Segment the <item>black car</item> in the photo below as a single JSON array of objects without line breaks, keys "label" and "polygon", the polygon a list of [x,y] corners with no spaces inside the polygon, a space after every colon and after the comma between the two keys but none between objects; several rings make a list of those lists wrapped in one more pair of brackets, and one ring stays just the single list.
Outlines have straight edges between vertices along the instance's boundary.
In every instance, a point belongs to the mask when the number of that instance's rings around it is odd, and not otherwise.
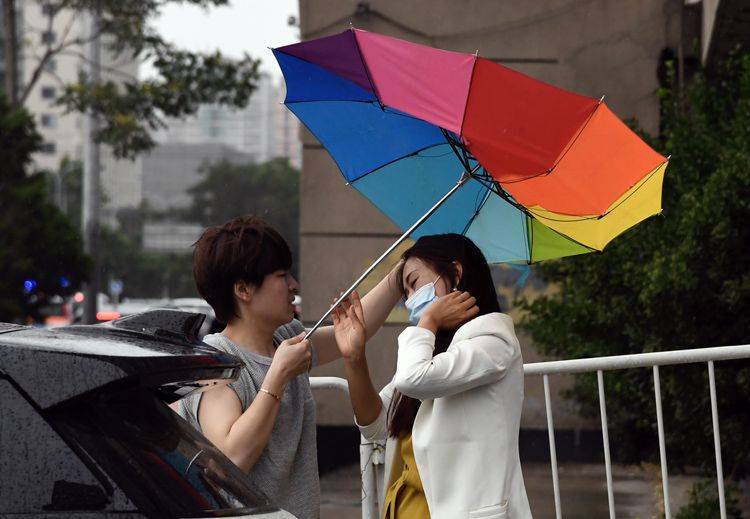
[{"label": "black car", "polygon": [[204,315],[170,310],[158,310],[130,316],[104,325],[43,329],[0,323],[0,516],[47,517],[213,517],[291,518],[290,514],[273,506],[236,466],[167,405],[188,394],[236,379],[241,365],[237,359],[200,342],[197,337]]}]

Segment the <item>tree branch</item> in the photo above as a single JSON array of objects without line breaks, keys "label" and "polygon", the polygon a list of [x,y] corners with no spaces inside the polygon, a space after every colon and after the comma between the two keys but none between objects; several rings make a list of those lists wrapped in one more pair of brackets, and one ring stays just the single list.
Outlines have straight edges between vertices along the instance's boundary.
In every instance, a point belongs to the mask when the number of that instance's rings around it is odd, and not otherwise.
[{"label": "tree branch", "polygon": [[[115,67],[99,64],[99,68],[104,71],[117,75],[125,79],[136,81],[138,80],[138,77],[118,69]],[[72,50],[65,50],[61,52],[60,51],[59,55],[71,56],[79,58],[85,62],[90,64],[91,60],[83,53],[78,51]]]},{"label": "tree branch", "polygon": [[16,19],[16,9],[15,0],[3,0],[2,6],[3,10],[4,34],[5,87],[4,87],[10,104],[15,107],[18,106],[18,68],[17,64],[18,50],[18,43]]},{"label": "tree branch", "polygon": [[[72,15],[60,38],[60,44],[53,48],[52,41],[47,41],[44,53],[34,69],[28,82],[24,87],[22,92],[19,97],[18,101],[19,105],[23,105],[41,76],[45,66],[52,58],[58,54],[70,32],[75,22],[76,16]],[[61,7],[65,2],[47,15],[47,25],[46,32],[49,34],[54,26],[54,19],[60,11]]]}]

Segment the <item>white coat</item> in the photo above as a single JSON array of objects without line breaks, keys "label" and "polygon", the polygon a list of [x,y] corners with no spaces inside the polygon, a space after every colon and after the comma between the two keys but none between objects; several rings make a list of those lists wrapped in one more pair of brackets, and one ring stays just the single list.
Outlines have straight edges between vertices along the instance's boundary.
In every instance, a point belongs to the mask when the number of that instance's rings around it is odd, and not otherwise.
[{"label": "white coat", "polygon": [[524,388],[523,361],[511,317],[500,312],[480,316],[462,325],[456,332],[446,352],[433,356],[436,335],[423,328],[409,327],[400,334],[396,375],[381,392],[382,410],[375,422],[359,428],[368,441],[386,442],[386,490],[401,474],[403,469],[398,454],[398,441],[388,436],[387,416],[394,390],[422,401],[411,433],[415,459],[432,519],[527,519],[532,518],[526,493],[519,459],[518,440]]}]

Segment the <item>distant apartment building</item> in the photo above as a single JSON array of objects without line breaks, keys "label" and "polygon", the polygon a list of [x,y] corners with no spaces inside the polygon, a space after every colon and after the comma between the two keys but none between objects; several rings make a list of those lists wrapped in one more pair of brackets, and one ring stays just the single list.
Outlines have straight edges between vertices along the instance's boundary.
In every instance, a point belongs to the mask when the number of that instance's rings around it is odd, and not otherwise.
[{"label": "distant apartment building", "polygon": [[[86,65],[86,49],[80,45],[72,45],[48,61],[25,103],[26,108],[36,117],[38,131],[43,137],[42,149],[33,158],[38,168],[57,172],[63,157],[81,161],[83,150],[83,115],[75,112],[66,114],[63,107],[55,105],[64,85],[76,81],[79,73]],[[22,84],[28,84],[35,69],[47,47],[65,41],[86,37],[88,30],[87,18],[71,10],[62,10],[55,14],[50,25],[51,4],[37,0],[18,0],[16,4],[19,12],[18,37],[22,45]],[[123,82],[137,79],[138,63],[126,57],[116,57],[102,47],[101,58],[101,73],[103,81]],[[104,171],[111,165],[113,158],[106,151],[102,157]],[[103,177],[104,185],[107,179]]]},{"label": "distant apartment building", "polygon": [[167,119],[167,128],[156,132],[155,139],[159,144],[154,150],[137,159],[137,181],[140,187],[143,206],[152,214],[159,213],[158,220],[150,219],[145,222],[143,247],[148,250],[167,252],[187,252],[197,237],[196,223],[182,221],[177,211],[171,216],[169,211],[186,207],[192,202],[188,189],[201,180],[203,166],[223,160],[235,163],[261,163],[277,157],[287,157],[293,166],[300,168],[302,151],[298,121],[283,105],[284,90],[278,79],[266,74],[262,74],[247,106],[241,109],[217,105],[203,105],[194,116]]},{"label": "distant apartment building", "polygon": [[243,164],[257,162],[254,155],[242,153],[231,147],[218,143],[168,143],[161,145],[138,159],[139,175],[141,180],[142,204],[148,215],[159,214],[158,218],[147,219],[143,231],[143,248],[150,251],[183,253],[188,252],[200,233],[203,227],[193,222],[185,222],[179,211],[188,207],[193,202],[188,190],[203,178],[204,168],[213,163],[223,160],[238,164]]},{"label": "distant apartment building", "polygon": [[139,159],[142,182],[142,199],[150,211],[159,212],[188,208],[192,199],[187,191],[203,178],[202,167],[223,160],[239,164],[243,164],[256,162],[256,156],[238,151],[231,147],[218,143],[167,143],[157,147]]},{"label": "distant apartment building", "polygon": [[283,106],[284,90],[278,79],[264,73],[259,77],[258,87],[253,93],[247,106],[243,108],[237,108],[215,105],[202,105],[195,115],[180,119],[171,118],[167,120],[167,128],[156,133],[155,138],[159,143],[186,143],[190,144],[209,143],[221,144],[255,157],[257,162],[264,162],[276,157],[288,157],[292,166],[301,167],[301,144],[298,133],[299,129],[297,119]]},{"label": "distant apartment building", "polygon": [[203,229],[202,225],[178,222],[148,222],[144,224],[143,233],[143,249],[155,252],[178,253],[184,253],[191,250],[192,245],[199,237]]}]

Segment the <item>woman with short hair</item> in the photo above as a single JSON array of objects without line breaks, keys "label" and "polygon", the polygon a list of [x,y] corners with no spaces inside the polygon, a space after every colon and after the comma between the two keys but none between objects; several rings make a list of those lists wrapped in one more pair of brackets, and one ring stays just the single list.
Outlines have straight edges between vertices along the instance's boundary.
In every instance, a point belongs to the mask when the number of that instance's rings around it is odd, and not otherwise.
[{"label": "woman with short hair", "polygon": [[[319,487],[316,446],[315,406],[310,387],[308,373],[310,366],[327,363],[341,357],[331,327],[321,327],[312,340],[302,340],[307,330],[294,317],[293,298],[300,287],[291,272],[292,256],[286,241],[275,229],[259,218],[248,216],[233,219],[220,226],[208,228],[195,244],[193,263],[194,276],[198,292],[213,308],[219,321],[227,325],[222,332],[205,336],[203,342],[241,358],[244,365],[237,380],[178,401],[177,411],[212,442],[231,460],[277,505],[301,519],[317,518],[319,514]],[[400,295],[393,271],[361,302],[368,314],[365,333],[370,337],[381,325]]]}]

